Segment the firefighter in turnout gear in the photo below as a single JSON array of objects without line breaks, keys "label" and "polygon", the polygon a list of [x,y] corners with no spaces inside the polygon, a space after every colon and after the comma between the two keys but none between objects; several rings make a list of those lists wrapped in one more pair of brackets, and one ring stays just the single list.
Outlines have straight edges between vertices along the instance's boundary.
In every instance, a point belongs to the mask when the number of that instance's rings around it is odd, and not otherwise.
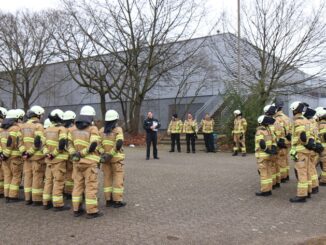
[{"label": "firefighter in turnout gear", "polygon": [[102,168],[104,175],[104,193],[106,201],[106,207],[112,207],[119,208],[124,206],[127,204],[123,202],[124,184],[124,163],[125,155],[122,148],[124,139],[122,127],[117,126],[117,122],[119,118],[118,113],[114,110],[107,110],[105,117],[105,122],[104,127],[100,130],[101,142],[99,150],[101,154],[101,158]]},{"label": "firefighter in turnout gear", "polygon": [[88,105],[82,107],[76,122],[76,127],[68,133],[68,150],[73,159],[74,169],[73,177],[74,181],[74,186],[72,194],[72,199],[74,214],[75,218],[83,214],[82,203],[82,195],[85,193],[87,218],[95,218],[103,215],[99,212],[97,195],[98,191],[98,165],[100,161],[100,157],[97,153],[97,148],[100,141],[99,131],[98,131],[97,127],[92,125],[96,114],[94,108]]},{"label": "firefighter in turnout gear", "polygon": [[183,124],[181,120],[179,119],[177,114],[173,114],[172,119],[169,124],[167,132],[169,136],[170,134],[171,136],[171,148],[170,152],[174,152],[175,150],[175,145],[176,143],[177,147],[178,152],[181,152],[180,139],[180,135],[182,132]]},{"label": "firefighter in turnout gear", "polygon": [[317,112],[317,116],[319,120],[319,139],[320,141],[322,146],[320,148],[320,163],[321,167],[320,182],[320,186],[326,186],[326,110],[324,109],[319,109]]},{"label": "firefighter in turnout gear", "polygon": [[[274,124],[268,126],[271,132],[272,132],[272,136],[275,137],[275,141],[277,146],[277,154],[276,154],[271,158],[272,164],[272,169],[273,187],[274,189],[280,187],[281,179],[281,173],[285,174],[286,172],[286,159],[285,161],[286,154],[285,135],[285,131],[283,125],[278,121],[274,118],[275,120]],[[273,105],[268,105],[263,108],[265,115],[272,117],[274,117],[276,112],[276,107]]]},{"label": "firefighter in turnout gear", "polygon": [[[66,196],[67,199],[71,199],[72,192],[74,184],[73,179],[73,162],[69,159],[67,162],[67,166],[65,180],[65,187],[64,192]],[[72,111],[69,110],[65,112],[63,116],[63,121],[64,125],[68,130],[70,132],[75,129],[75,122],[76,114]]]},{"label": "firefighter in turnout gear", "polygon": [[63,194],[64,184],[66,173],[66,163],[69,157],[68,151],[65,151],[68,137],[67,133],[67,129],[62,125],[63,116],[64,112],[59,109],[55,109],[49,114],[49,118],[53,126],[48,127],[45,131],[45,136],[46,140],[43,149],[43,153],[46,157],[45,161],[47,166],[46,165],[45,182],[43,196],[43,201],[44,209],[50,209],[53,204],[54,211],[62,211],[67,210],[70,208],[64,205]]},{"label": "firefighter in turnout gear", "polygon": [[272,177],[272,157],[276,154],[276,145],[275,138],[270,130],[269,126],[274,124],[275,120],[271,117],[263,115],[258,118],[258,123],[259,125],[256,131],[255,140],[255,155],[257,159],[258,171],[260,178],[260,192],[255,193],[258,196],[268,196],[272,194],[272,186],[273,182]]},{"label": "firefighter in turnout gear", "polygon": [[[3,198],[4,196],[4,177],[2,167],[2,161],[0,158],[0,198]],[[1,107],[0,108],[0,134],[2,131],[1,124],[7,113],[7,110],[5,108]]]},{"label": "firefighter in turnout gear", "polygon": [[312,195],[313,194],[315,194],[319,192],[319,186],[318,175],[316,167],[319,159],[320,148],[321,144],[318,135],[319,131],[318,127],[318,123],[314,117],[316,113],[316,111],[308,107],[304,113],[304,117],[308,119],[310,123],[310,135],[313,137],[315,144],[310,152],[309,169],[309,174],[311,178]]},{"label": "firefighter in turnout gear", "polygon": [[2,161],[2,167],[4,175],[4,194],[7,203],[11,202],[15,202],[19,201],[19,186],[21,182],[22,176],[22,169],[21,152],[19,151],[19,147],[21,134],[20,129],[18,125],[19,116],[19,112],[16,110],[9,110],[6,116],[1,125],[2,130],[0,134],[0,157]]},{"label": "firefighter in turnout gear", "polygon": [[302,114],[304,110],[305,104],[297,101],[292,103],[290,107],[293,113],[294,117],[293,119],[294,123],[292,131],[292,142],[290,154],[292,159],[295,161],[295,172],[298,180],[297,187],[297,194],[295,198],[290,198],[290,202],[296,203],[299,202],[305,202],[307,197],[310,197],[310,191],[311,186],[309,184],[311,181],[309,170],[310,152],[312,149],[314,144],[314,140],[310,133],[310,123]]},{"label": "firefighter in turnout gear", "polygon": [[43,126],[40,122],[45,110],[41,107],[36,105],[37,106],[32,106],[28,112],[28,118],[27,122],[21,125],[22,139],[22,144],[19,150],[21,150],[24,161],[23,171],[24,179],[24,188],[25,200],[27,206],[32,204],[37,206],[42,205],[42,199],[44,183],[45,168],[44,155],[42,151],[42,147],[45,143],[44,130]]},{"label": "firefighter in turnout gear", "polygon": [[278,100],[275,104],[276,108],[276,113],[274,117],[276,120],[278,122],[283,125],[283,126],[285,130],[285,139],[286,137],[285,143],[287,148],[285,149],[286,151],[286,155],[284,158],[286,161],[286,173],[283,172],[281,173],[282,177],[282,181],[289,181],[289,173],[290,169],[289,160],[289,155],[291,147],[292,127],[292,123],[289,117],[283,113],[282,108],[283,110],[283,102],[279,101]]},{"label": "firefighter in turnout gear", "polygon": [[242,114],[240,110],[235,110],[234,113],[235,118],[234,121],[234,128],[232,132],[234,144],[233,152],[234,150],[233,156],[239,155],[238,154],[239,150],[240,151],[242,152],[242,156],[246,156],[245,133],[246,134],[247,127],[247,123],[246,119],[242,117]]},{"label": "firefighter in turnout gear", "polygon": [[201,126],[204,137],[206,152],[215,152],[214,139],[213,133],[214,129],[214,124],[215,124],[214,120],[210,117],[208,113],[206,113],[205,117],[201,122]]},{"label": "firefighter in turnout gear", "polygon": [[198,125],[197,123],[193,118],[191,113],[188,113],[187,120],[184,122],[183,127],[183,133],[187,134],[186,135],[187,151],[187,153],[190,153],[190,144],[191,142],[191,147],[192,153],[195,153],[196,151],[195,146],[195,142],[197,137],[198,129]]}]

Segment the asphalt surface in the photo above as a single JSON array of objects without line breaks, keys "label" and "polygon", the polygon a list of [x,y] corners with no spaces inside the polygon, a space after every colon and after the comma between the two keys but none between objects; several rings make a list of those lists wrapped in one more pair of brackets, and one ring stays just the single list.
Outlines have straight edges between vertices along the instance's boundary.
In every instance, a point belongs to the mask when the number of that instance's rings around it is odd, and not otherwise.
[{"label": "asphalt surface", "polygon": [[45,211],[40,207],[25,206],[23,202],[14,204],[5,204],[3,199],[0,199],[0,244],[161,244],[298,244],[310,238],[326,235],[326,187],[321,187],[320,193],[312,197],[306,204],[292,204],[287,200],[296,194],[296,184],[292,168],[290,182],[282,185],[281,189],[273,191],[273,196],[265,198],[253,195],[259,188],[259,182],[254,155],[233,157],[228,153],[168,153],[168,148],[161,146],[159,150],[160,160],[145,160],[145,153],[143,148],[130,148],[126,149],[127,158],[125,162],[126,170],[125,195],[126,207],[120,209],[106,208],[102,192],[100,192],[100,209],[105,215],[97,219],[89,220],[84,217],[74,218],[71,211],[59,212]]}]

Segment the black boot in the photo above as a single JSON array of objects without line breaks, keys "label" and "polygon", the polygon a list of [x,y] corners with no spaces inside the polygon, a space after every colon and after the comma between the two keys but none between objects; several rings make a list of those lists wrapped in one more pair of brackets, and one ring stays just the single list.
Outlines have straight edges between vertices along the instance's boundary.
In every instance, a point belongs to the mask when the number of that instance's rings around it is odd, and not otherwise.
[{"label": "black boot", "polygon": [[78,211],[74,211],[74,217],[78,217],[82,216],[85,212],[84,209],[80,208]]},{"label": "black boot", "polygon": [[308,193],[307,198],[311,198],[311,193]]},{"label": "black boot", "polygon": [[70,194],[65,194],[66,201],[67,200],[71,200],[72,199],[72,195]]},{"label": "black boot", "polygon": [[106,207],[113,207],[114,205],[114,201],[112,200],[107,200],[106,203]]},{"label": "black boot", "polygon": [[5,197],[5,203],[10,203],[10,198],[9,197]]},{"label": "black boot", "polygon": [[287,181],[285,178],[283,179],[281,179],[281,183],[286,183]]},{"label": "black boot", "polygon": [[175,151],[171,149],[169,152],[173,152]]},{"label": "black boot", "polygon": [[275,184],[275,188],[280,188],[281,187],[280,183],[276,183],[278,184]]},{"label": "black boot", "polygon": [[237,150],[236,152],[235,150],[233,154],[231,155],[233,156],[237,156],[238,154]]},{"label": "black boot", "polygon": [[242,157],[245,157],[246,155],[246,153],[242,153]]},{"label": "black boot", "polygon": [[48,203],[48,204],[43,206],[44,211],[45,210],[48,210],[52,208],[53,208],[53,204],[52,203]]},{"label": "black boot", "polygon": [[10,199],[10,203],[15,203],[17,202],[24,201],[18,198],[8,198]]},{"label": "black boot", "polygon": [[288,181],[290,180],[289,176],[287,176],[285,180]]},{"label": "black boot", "polygon": [[266,191],[268,192],[257,192],[255,193],[257,197],[258,196],[268,196],[272,195],[272,192],[270,191]]},{"label": "black boot", "polygon": [[295,203],[301,203],[306,202],[306,197],[301,197],[295,196],[297,197],[291,198],[289,200],[290,202]]},{"label": "black boot", "polygon": [[313,188],[312,189],[312,194],[317,194],[319,191],[319,187],[318,186]]},{"label": "black boot", "polygon": [[0,194],[0,198],[4,198],[4,194]]},{"label": "black boot", "polygon": [[326,186],[326,183],[321,182],[320,181],[319,186]]},{"label": "black boot", "polygon": [[103,213],[99,212],[95,213],[89,214],[87,214],[86,218],[89,219],[91,219],[103,216]]},{"label": "black boot", "polygon": [[70,207],[68,206],[64,206],[60,207],[54,207],[53,210],[55,212],[65,211],[70,210]]},{"label": "black boot", "polygon": [[26,202],[25,200],[25,205],[32,205],[33,203],[33,201],[31,200],[27,200]]},{"label": "black boot", "polygon": [[34,201],[32,205],[33,206],[42,206],[43,205],[42,201]]},{"label": "black boot", "polygon": [[114,202],[114,206],[112,207],[116,208],[120,208],[126,206],[126,202],[119,201],[115,201],[117,202]]}]

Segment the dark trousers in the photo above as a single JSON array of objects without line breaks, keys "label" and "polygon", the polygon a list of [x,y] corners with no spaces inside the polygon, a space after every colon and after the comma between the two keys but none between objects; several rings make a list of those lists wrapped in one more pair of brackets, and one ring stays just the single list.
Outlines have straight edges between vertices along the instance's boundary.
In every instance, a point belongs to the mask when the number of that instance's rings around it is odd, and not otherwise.
[{"label": "dark trousers", "polygon": [[203,136],[204,134],[204,139],[207,153],[208,152],[214,152],[215,150],[214,141],[214,137],[212,133],[204,133]]},{"label": "dark trousers", "polygon": [[196,136],[193,132],[193,134],[186,134],[187,151],[188,152],[190,152],[190,142],[191,144],[192,152],[195,152],[195,144]]},{"label": "dark trousers", "polygon": [[181,151],[180,142],[180,134],[178,133],[172,133],[171,136],[171,151],[174,151],[175,149],[175,144],[177,145],[177,149],[179,153]]},{"label": "dark trousers", "polygon": [[146,145],[147,143],[146,157],[149,158],[150,156],[150,148],[152,142],[153,145],[153,155],[155,159],[157,156],[157,133],[155,132],[150,132],[152,133],[147,133],[146,136]]}]

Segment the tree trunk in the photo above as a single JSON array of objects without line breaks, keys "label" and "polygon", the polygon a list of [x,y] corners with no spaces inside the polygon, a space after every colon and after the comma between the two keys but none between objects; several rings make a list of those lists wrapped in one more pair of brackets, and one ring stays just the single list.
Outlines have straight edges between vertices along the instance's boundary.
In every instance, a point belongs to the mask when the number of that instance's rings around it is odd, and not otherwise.
[{"label": "tree trunk", "polygon": [[100,93],[100,101],[101,113],[103,122],[105,120],[106,108],[106,96],[105,98],[106,94],[104,93]]},{"label": "tree trunk", "polygon": [[12,103],[11,108],[17,108],[17,91],[15,90],[17,90],[15,85],[13,85],[13,90],[12,99]]},{"label": "tree trunk", "polygon": [[27,97],[23,98],[21,99],[23,99],[23,103],[24,111],[27,111],[29,108],[29,98]]},{"label": "tree trunk", "polygon": [[120,101],[122,112],[124,123],[125,131],[127,132],[129,131],[128,118],[128,105],[127,101],[126,104],[121,98]]},{"label": "tree trunk", "polygon": [[142,102],[138,101],[138,102],[131,103],[130,111],[129,112],[130,116],[129,125],[130,133],[135,135],[139,133],[139,128],[140,114],[141,106]]}]

